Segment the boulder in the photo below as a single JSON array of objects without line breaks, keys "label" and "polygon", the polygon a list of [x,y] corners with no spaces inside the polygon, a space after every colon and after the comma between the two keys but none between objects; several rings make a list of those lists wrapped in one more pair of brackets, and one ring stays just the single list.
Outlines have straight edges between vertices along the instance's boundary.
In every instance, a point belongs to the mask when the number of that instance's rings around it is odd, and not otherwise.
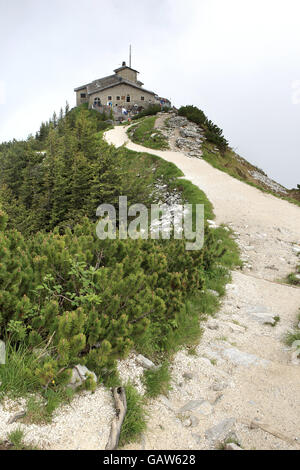
[{"label": "boulder", "polygon": [[217,330],[219,329],[219,325],[217,321],[214,321],[212,320],[207,323],[207,327],[212,330]]},{"label": "boulder", "polygon": [[254,306],[249,308],[247,314],[254,320],[262,324],[268,324],[275,325],[277,321],[276,320],[276,315],[269,312],[267,308],[264,306],[257,305],[259,306]]},{"label": "boulder", "polygon": [[197,413],[199,413],[202,415],[206,416],[212,413],[212,407],[210,403],[204,400],[191,400],[182,407],[180,408],[179,413],[183,413],[183,414],[187,412],[197,410]]},{"label": "boulder", "polygon": [[190,417],[191,423],[191,427],[197,427],[198,423],[199,425],[199,420],[196,416],[192,415]]},{"label": "boulder", "polygon": [[180,131],[180,135],[185,138],[197,138],[199,136],[198,132],[193,129],[189,128],[181,128]]},{"label": "boulder", "polygon": [[152,361],[143,356],[144,355],[139,354],[136,359],[136,360],[143,368],[148,369],[156,369],[157,367]]},{"label": "boulder", "polygon": [[171,118],[168,123],[170,127],[180,127],[185,126],[189,123],[188,122],[187,118],[179,116],[176,116]]},{"label": "boulder", "polygon": [[229,386],[228,385],[228,384],[224,382],[214,382],[214,384],[212,386],[212,390],[217,392],[222,391]]},{"label": "boulder", "polygon": [[227,435],[231,432],[235,424],[235,418],[227,418],[216,425],[206,430],[205,435],[206,439],[211,440],[209,441],[214,441],[219,440],[217,441],[225,440]]},{"label": "boulder", "polygon": [[72,370],[72,375],[70,381],[68,385],[72,388],[75,389],[83,384],[90,374],[91,375],[93,376],[95,382],[97,383],[97,377],[95,373],[89,370],[86,366],[78,364]]},{"label": "boulder", "polygon": [[193,374],[189,372],[185,372],[184,374],[183,372],[183,378],[184,378],[188,380],[192,380],[193,376]]},{"label": "boulder", "polygon": [[207,292],[211,294],[216,297],[219,297],[220,296],[218,292],[212,289],[207,289]]},{"label": "boulder", "polygon": [[253,313],[250,315],[254,318],[253,319],[262,324],[268,324],[275,325],[276,323],[276,319],[274,315],[268,313],[260,312],[262,313],[256,312],[254,313]]},{"label": "boulder", "polygon": [[253,365],[265,366],[269,364],[269,361],[261,359],[255,355],[254,354],[250,354],[239,350],[239,349],[233,347],[231,348],[225,349],[222,351],[222,355],[231,362],[236,365],[239,365],[247,367]]}]

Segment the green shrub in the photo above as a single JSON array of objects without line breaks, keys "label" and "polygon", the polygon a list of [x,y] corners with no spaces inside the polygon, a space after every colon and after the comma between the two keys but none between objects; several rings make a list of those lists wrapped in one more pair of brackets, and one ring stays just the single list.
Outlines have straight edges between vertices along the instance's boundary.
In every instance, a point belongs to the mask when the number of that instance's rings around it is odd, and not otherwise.
[{"label": "green shrub", "polygon": [[186,106],[182,107],[178,110],[178,114],[179,116],[183,116],[190,120],[191,121],[201,126],[205,124],[207,120],[207,119],[203,111],[202,112],[199,108],[189,105],[191,106]]},{"label": "green shrub", "polygon": [[161,107],[158,103],[157,105],[151,105],[146,108],[139,113],[137,114],[132,117],[132,120],[136,120],[141,118],[144,117],[154,115],[161,111]]},{"label": "green shrub", "polygon": [[228,141],[224,138],[222,129],[221,129],[210,120],[208,120],[203,111],[198,108],[194,106],[184,106],[179,109],[178,114],[185,117],[191,121],[201,126],[204,130],[206,139],[217,146],[223,155],[228,147]]},{"label": "green shrub", "polygon": [[[142,344],[144,336],[149,335],[157,351],[166,349],[165,341],[177,326],[176,319],[189,296],[201,291],[205,285],[205,273],[223,253],[212,231],[207,230],[205,247],[200,251],[185,251],[185,240],[98,240],[95,231],[95,225],[86,219],[72,231],[68,229],[61,236],[58,230],[46,234],[38,233],[26,241],[20,233],[6,229],[0,233],[1,266],[0,275],[0,310],[1,314],[0,329],[2,336],[6,334],[13,343],[21,342],[31,349],[51,338],[52,353],[28,372],[44,386],[51,386],[52,382],[63,384],[69,380],[71,367],[80,361],[96,372],[102,382],[115,368],[117,358],[123,358],[136,343]],[[99,253],[102,260],[99,264]]]}]

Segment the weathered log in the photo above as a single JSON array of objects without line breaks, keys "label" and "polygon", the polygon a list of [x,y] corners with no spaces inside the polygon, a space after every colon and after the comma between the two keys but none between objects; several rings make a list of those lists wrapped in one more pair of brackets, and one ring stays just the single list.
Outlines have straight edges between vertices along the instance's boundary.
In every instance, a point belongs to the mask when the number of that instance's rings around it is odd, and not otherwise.
[{"label": "weathered log", "polygon": [[109,438],[106,446],[106,450],[113,450],[117,449],[119,441],[122,426],[127,410],[127,405],[125,389],[122,387],[118,387],[113,389],[113,394],[115,402],[116,411],[116,415],[113,420],[111,424],[111,429]]}]

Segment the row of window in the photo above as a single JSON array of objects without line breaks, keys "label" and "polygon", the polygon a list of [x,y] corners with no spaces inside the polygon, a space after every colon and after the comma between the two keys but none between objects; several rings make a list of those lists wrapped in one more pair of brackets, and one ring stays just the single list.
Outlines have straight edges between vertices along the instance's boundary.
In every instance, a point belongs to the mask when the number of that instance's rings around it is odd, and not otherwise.
[{"label": "row of window", "polygon": [[[131,100],[130,95],[125,96],[127,97],[123,96],[116,96],[116,100],[118,101],[123,100],[121,101],[125,101],[126,98],[126,102],[130,102]],[[83,99],[86,98],[86,93],[81,93],[79,97]],[[100,100],[99,98],[95,98],[94,102],[100,102]],[[108,96],[108,101],[112,101],[112,96]],[[144,96],[141,96],[141,101],[143,101],[145,100]]]},{"label": "row of window", "polygon": [[[126,99],[126,102],[130,102],[131,100],[130,95],[125,96],[127,97],[123,96],[116,96],[116,101],[121,101],[119,100],[125,101]],[[112,96],[108,96],[108,101],[112,101]],[[141,96],[141,101],[144,101],[144,96]]]}]

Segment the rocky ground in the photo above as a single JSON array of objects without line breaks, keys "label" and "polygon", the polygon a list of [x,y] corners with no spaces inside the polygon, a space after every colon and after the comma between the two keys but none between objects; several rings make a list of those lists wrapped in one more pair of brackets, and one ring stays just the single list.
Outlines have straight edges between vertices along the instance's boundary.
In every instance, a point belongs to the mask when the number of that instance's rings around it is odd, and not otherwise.
[{"label": "rocky ground", "polygon": [[[300,366],[292,360],[292,349],[285,346],[283,339],[286,332],[294,327],[300,304],[300,288],[277,283],[297,266],[300,247],[300,208],[239,181],[212,167],[201,158],[202,131],[174,116],[160,116],[157,125],[169,138],[171,151],[158,151],[147,149],[128,141],[124,126],[117,127],[105,134],[106,140],[120,147],[124,143],[132,150],[150,152],[176,164],[190,180],[204,191],[214,206],[216,220],[209,223],[213,227],[223,223],[232,228],[245,262],[243,270],[234,272],[218,315],[207,322],[202,340],[192,356],[185,349],[177,354],[172,365],[172,388],[168,397],[161,396],[150,403],[148,429],[140,442],[129,445],[126,449],[216,449],[227,439],[236,442],[244,449],[300,449]],[[45,426],[21,425],[25,431],[27,441],[44,448],[57,449],[103,449],[106,443],[114,410],[113,402],[109,392],[100,387],[94,395],[87,393],[77,397],[72,403],[56,413],[53,424]],[[143,394],[143,388],[140,379],[146,365],[133,354],[128,359],[119,363],[119,371],[125,383],[129,377]],[[7,422],[24,404],[6,403],[0,407],[0,439],[20,424],[14,423],[7,426]],[[191,144],[184,143],[180,152],[181,139],[188,139]],[[165,120],[171,117],[167,127]]]}]

